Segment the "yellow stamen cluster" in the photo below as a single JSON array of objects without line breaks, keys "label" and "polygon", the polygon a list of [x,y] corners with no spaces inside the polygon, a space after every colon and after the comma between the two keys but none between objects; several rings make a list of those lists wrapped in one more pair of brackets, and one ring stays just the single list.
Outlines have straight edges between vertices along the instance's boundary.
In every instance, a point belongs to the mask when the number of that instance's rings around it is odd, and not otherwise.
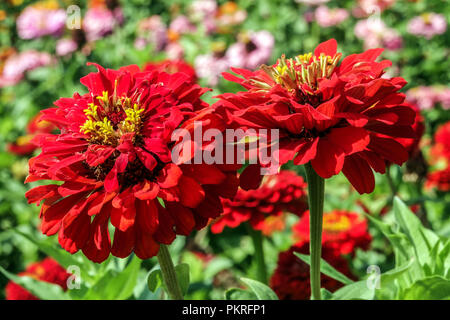
[{"label": "yellow stamen cluster", "polygon": [[[262,66],[262,69],[277,83],[289,90],[298,90],[302,84],[307,84],[311,91],[307,91],[312,95],[318,87],[319,80],[325,78],[330,78],[342,55],[339,53],[335,54],[333,57],[322,54],[319,56],[313,56],[311,52],[306,54],[299,55],[291,59],[286,59],[284,55],[280,58],[275,66]],[[254,84],[260,86],[259,81],[253,81]],[[266,86],[261,86],[262,88],[266,88]]]},{"label": "yellow stamen cluster", "polygon": [[[121,136],[127,133],[134,133],[138,134],[142,124],[144,109],[135,104],[132,107],[130,98],[117,98],[114,93],[112,105],[110,102],[108,92],[103,92],[101,96],[96,97],[100,104],[103,110],[99,112],[99,106],[93,103],[89,104],[87,109],[84,110],[87,120],[80,128],[80,132],[81,132],[89,136],[89,140],[94,143],[98,143],[116,146]],[[119,114],[124,112],[125,118],[114,126],[107,115],[113,112]]]},{"label": "yellow stamen cluster", "polygon": [[349,218],[345,216],[337,216],[333,214],[325,214],[323,218],[323,229],[328,232],[332,233],[336,233],[344,231],[350,229],[351,225],[351,222]]}]

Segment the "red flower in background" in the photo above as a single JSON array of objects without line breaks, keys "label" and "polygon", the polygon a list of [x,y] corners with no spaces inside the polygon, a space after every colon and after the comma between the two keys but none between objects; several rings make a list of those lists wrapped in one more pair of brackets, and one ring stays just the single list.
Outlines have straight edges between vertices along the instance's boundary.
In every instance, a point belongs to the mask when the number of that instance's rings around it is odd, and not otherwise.
[{"label": "red flower in background", "polygon": [[[40,214],[42,232],[49,236],[58,233],[59,244],[71,254],[81,250],[91,261],[102,262],[111,254],[118,257],[127,257],[132,251],[143,260],[157,254],[160,243],[170,244],[177,234],[188,235],[194,228],[199,229],[205,226],[210,218],[216,218],[222,211],[220,196],[232,198],[237,190],[236,166],[173,164],[171,157],[171,151],[175,143],[171,141],[172,132],[181,126],[192,131],[194,120],[213,128],[225,129],[225,125],[217,115],[212,115],[200,96],[208,90],[194,84],[188,76],[182,73],[169,74],[164,72],[141,72],[137,66],[129,66],[117,70],[105,69],[95,64],[99,72],[82,77],[81,81],[90,91],[84,95],[74,94],[73,98],[62,98],[54,103],[57,107],[44,110],[42,119],[57,125],[62,133],[42,135],[38,140],[43,153],[30,160],[30,173],[26,181],[49,180],[61,181],[63,184],[47,184],[32,189],[25,194],[29,203],[39,203],[43,201]],[[109,230],[109,220],[114,228],[114,239],[111,245]]]},{"label": "red flower in background", "polygon": [[284,229],[284,213],[289,212],[300,216],[307,208],[306,189],[306,184],[301,176],[292,171],[284,170],[278,174],[267,176],[260,187],[255,190],[247,190],[239,189],[236,195],[233,199],[223,199],[224,214],[217,219],[211,226],[212,233],[221,233],[225,227],[236,228],[241,224],[248,221],[254,229],[261,230],[264,234],[269,235],[274,231]]},{"label": "red flower in background", "polygon": [[[371,193],[375,185],[373,170],[384,174],[387,160],[400,165],[408,159],[408,151],[395,139],[400,138],[416,138],[412,126],[416,115],[409,105],[403,103],[405,96],[398,92],[407,82],[402,78],[382,78],[385,68],[392,64],[387,59],[380,62],[375,61],[383,49],[372,49],[360,54],[353,54],[347,57],[339,64],[342,55],[336,52],[338,43],[333,39],[319,45],[313,53],[298,56],[292,59],[281,58],[273,66],[262,66],[260,70],[253,72],[243,69],[232,69],[240,78],[228,73],[223,74],[226,79],[241,84],[247,91],[219,95],[220,101],[215,104],[215,109],[226,117],[232,127],[280,129],[279,145],[281,165],[292,159],[297,166],[310,162],[317,174],[324,178],[328,178],[342,171],[359,193]],[[249,181],[250,186],[257,181]]]},{"label": "red flower in background", "polygon": [[429,152],[434,160],[444,159],[448,165],[450,162],[450,122],[447,122],[439,127],[434,136],[434,144]]},{"label": "red flower in background", "polygon": [[[294,252],[305,254],[309,254],[309,243],[305,243],[293,246],[290,249],[279,254],[277,266],[270,280],[270,286],[281,300],[309,300],[311,295],[310,280],[310,271],[309,265],[302,261],[294,255]],[[350,278],[354,278],[351,273],[348,267],[348,263],[342,256],[335,256],[334,249],[329,246],[330,243],[324,243],[322,249],[322,258],[336,269]],[[333,292],[342,287],[341,283],[321,273],[321,287]]]},{"label": "red flower in background", "polygon": [[[335,251],[335,255],[354,255],[356,247],[364,250],[368,248],[372,238],[368,231],[368,227],[366,219],[362,218],[359,214],[351,212],[339,210],[335,210],[328,213],[324,213],[323,218],[323,227],[322,242]],[[309,243],[309,212],[305,212],[302,218],[293,228],[294,236],[297,241],[297,245],[301,245],[305,242]]]},{"label": "red flower in background", "polygon": [[186,62],[182,60],[165,60],[158,62],[153,62],[147,63],[144,67],[144,71],[150,72],[151,71],[168,72],[166,73],[172,74],[178,72],[184,73],[190,77],[192,82],[196,82],[197,78],[195,70],[191,65]]},{"label": "red flower in background", "polygon": [[[46,258],[40,262],[34,263],[27,267],[25,271],[17,275],[22,276],[28,276],[34,278],[34,279],[59,285],[61,287],[65,290],[67,290],[67,280],[69,277],[71,275],[54,260],[50,258]],[[6,300],[40,300],[28,291],[14,282],[10,281],[7,285],[5,289],[6,295]]]},{"label": "red flower in background", "polygon": [[50,133],[58,128],[53,124],[47,121],[41,121],[41,114],[37,114],[28,124],[26,130],[26,135],[20,137],[13,143],[7,146],[8,151],[17,155],[24,156],[32,154],[38,147],[36,143],[32,140],[36,135],[44,133]]},{"label": "red flower in background", "polygon": [[446,192],[450,191],[450,167],[447,167],[447,168],[443,170],[439,170],[428,174],[427,179],[425,185],[428,188],[435,188],[441,191]]}]

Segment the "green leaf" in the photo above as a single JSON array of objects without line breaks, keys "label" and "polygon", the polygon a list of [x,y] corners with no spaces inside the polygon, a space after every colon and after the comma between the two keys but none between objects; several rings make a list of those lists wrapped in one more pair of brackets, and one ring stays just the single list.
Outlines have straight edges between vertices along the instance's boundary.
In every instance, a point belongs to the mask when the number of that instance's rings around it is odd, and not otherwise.
[{"label": "green leaf", "polygon": [[[375,298],[375,294],[376,286],[373,285],[369,286],[368,283],[368,278],[345,286],[333,293],[332,300],[350,300],[355,299],[368,300],[372,300]],[[399,277],[407,271],[412,265],[414,261],[412,259],[410,262],[402,267],[393,269],[385,273],[380,275],[380,290],[386,289],[387,290],[391,290],[391,284]]]},{"label": "green leaf", "polygon": [[153,292],[156,292],[157,289],[164,286],[164,284],[161,271],[160,269],[156,269],[156,270],[151,271],[148,277],[147,281],[149,290]]},{"label": "green leaf", "polygon": [[448,280],[438,276],[429,277],[416,281],[412,286],[405,290],[402,296],[402,299],[407,300],[450,300],[450,280]]},{"label": "green leaf", "polygon": [[108,270],[86,294],[83,299],[88,300],[123,300],[129,298],[132,294],[137,281],[141,263],[142,262],[138,257],[134,256],[129,264],[123,271],[119,272],[112,270]]},{"label": "green leaf", "polygon": [[238,288],[231,288],[225,292],[225,299],[228,300],[257,300],[257,296],[252,292]]},{"label": "green leaf", "polygon": [[189,269],[189,265],[186,263],[182,263],[175,266],[175,270],[183,296],[187,293],[189,286],[190,280]]},{"label": "green leaf", "polygon": [[333,294],[333,293],[324,288],[321,288],[321,294],[322,300],[332,300]]},{"label": "green leaf", "polygon": [[440,238],[433,232],[423,227],[420,221],[402,201],[398,197],[394,197],[394,214],[397,222],[402,230],[407,236],[414,247],[415,253],[420,264],[421,265],[429,264],[433,261],[430,253],[433,247]]},{"label": "green leaf", "polygon": [[67,292],[64,292],[62,288],[58,285],[50,283],[37,280],[27,276],[18,276],[11,273],[0,267],[0,272],[4,274],[8,279],[23,287],[31,293],[40,299],[45,300],[70,300],[70,297]]},{"label": "green leaf", "polygon": [[245,278],[241,278],[241,281],[245,283],[253,292],[256,296],[258,300],[278,300],[278,298],[276,294],[271,288],[264,284],[260,282],[251,279]]},{"label": "green leaf", "polygon": [[36,239],[27,234],[15,229],[14,232],[23,237],[34,244],[43,252],[58,262],[62,267],[66,268],[72,265],[79,265],[81,261],[75,256],[62,249],[58,249],[52,245],[49,244],[44,241]]},{"label": "green leaf", "polygon": [[[346,276],[340,272],[336,270],[336,269],[323,259],[321,259],[321,264],[320,268],[322,273],[342,283],[347,285],[353,283],[354,281],[350,279]],[[301,254],[297,252],[293,253],[304,262],[309,265],[310,265],[310,257],[309,255]]]}]

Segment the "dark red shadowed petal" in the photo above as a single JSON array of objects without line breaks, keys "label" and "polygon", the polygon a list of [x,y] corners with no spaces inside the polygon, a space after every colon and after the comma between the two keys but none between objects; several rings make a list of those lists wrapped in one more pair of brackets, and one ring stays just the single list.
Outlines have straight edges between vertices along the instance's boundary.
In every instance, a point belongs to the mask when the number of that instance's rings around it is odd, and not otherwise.
[{"label": "dark red shadowed petal", "polygon": [[347,178],[350,182],[360,194],[373,192],[375,185],[375,181],[373,173],[370,167],[367,162],[357,155],[351,155],[346,158],[345,163],[343,169],[343,173]]}]

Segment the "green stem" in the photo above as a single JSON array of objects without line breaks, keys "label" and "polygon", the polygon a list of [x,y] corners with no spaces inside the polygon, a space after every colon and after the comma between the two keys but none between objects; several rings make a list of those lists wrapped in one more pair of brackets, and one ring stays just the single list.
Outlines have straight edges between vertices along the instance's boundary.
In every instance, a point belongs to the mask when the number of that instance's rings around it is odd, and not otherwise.
[{"label": "green stem", "polygon": [[183,296],[181,290],[176,274],[174,266],[167,246],[163,244],[160,244],[160,248],[157,256],[165,285],[167,289],[169,295],[172,300],[183,300]]},{"label": "green stem", "polygon": [[308,199],[310,215],[310,253],[311,257],[310,270],[311,298],[313,300],[321,300],[320,267],[322,243],[322,232],[323,214],[324,198],[325,180],[315,172],[310,163],[306,163],[305,168],[308,186]]},{"label": "green stem", "polygon": [[250,236],[251,236],[254,248],[254,253],[255,259],[257,266],[257,273],[258,279],[261,283],[267,284],[267,270],[265,262],[263,244],[263,236],[260,230],[254,230],[250,224],[246,224]]},{"label": "green stem", "polygon": [[397,188],[393,180],[392,181],[391,170],[391,166],[389,165],[387,165],[386,170],[386,175],[389,186],[391,190],[391,195],[390,202],[391,204],[394,198],[397,194]]}]

